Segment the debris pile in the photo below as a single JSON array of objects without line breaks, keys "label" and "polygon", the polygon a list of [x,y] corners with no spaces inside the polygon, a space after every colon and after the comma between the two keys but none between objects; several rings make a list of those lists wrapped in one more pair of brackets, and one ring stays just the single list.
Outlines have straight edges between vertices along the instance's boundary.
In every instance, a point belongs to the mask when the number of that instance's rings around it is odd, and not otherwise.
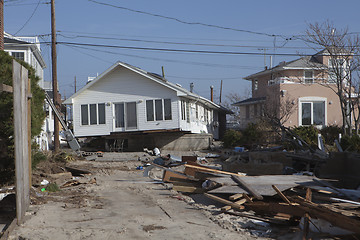
[{"label": "debris pile", "polygon": [[[250,176],[237,172],[241,169],[235,167],[222,170],[215,166],[201,164],[202,160],[194,156],[182,157],[181,170],[153,163],[143,172],[148,175],[152,168],[163,169],[162,181],[172,185],[173,190],[187,194],[201,194],[219,204],[222,213],[249,218],[260,228],[267,230],[274,226],[295,226],[298,232],[302,233],[304,238],[313,235],[330,236],[345,235],[360,236],[360,191],[334,187],[332,183],[314,176],[302,175],[282,175],[281,172],[274,175],[266,175]],[[267,165],[270,161],[266,163],[256,162],[256,155],[252,154],[251,168],[262,165]],[[290,166],[288,157],[280,160],[282,167]],[[242,166],[250,163],[242,159]],[[264,168],[260,168],[260,172],[264,173]]]}]

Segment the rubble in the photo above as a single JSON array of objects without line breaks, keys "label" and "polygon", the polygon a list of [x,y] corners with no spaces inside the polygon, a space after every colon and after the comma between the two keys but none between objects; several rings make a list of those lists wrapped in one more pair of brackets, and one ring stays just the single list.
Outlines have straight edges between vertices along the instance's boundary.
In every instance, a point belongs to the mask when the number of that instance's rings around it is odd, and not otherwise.
[{"label": "rubble", "polygon": [[[219,206],[220,212],[249,219],[246,227],[254,234],[260,236],[268,236],[272,234],[272,227],[278,225],[295,227],[302,233],[305,238],[319,234],[331,236],[340,235],[360,236],[360,190],[350,189],[341,189],[331,185],[335,180],[329,181],[315,177],[312,172],[290,175],[263,175],[262,169],[258,169],[258,176],[250,176],[236,172],[242,168],[228,167],[229,160],[225,161],[226,170],[219,170],[212,165],[200,164],[196,157],[183,157],[184,168],[180,170],[175,170],[170,167],[160,166],[153,164],[148,169],[160,168],[163,172],[162,178],[163,182],[172,184],[172,189],[190,196],[195,196],[199,199],[199,194],[216,202]],[[266,161],[257,160],[257,164],[264,165],[272,161],[281,164],[281,169],[292,166],[292,159],[287,153],[281,152],[273,153],[266,152],[262,153],[247,153],[255,163],[254,159],[259,159],[265,155]],[[238,155],[230,156],[231,162],[235,159],[243,161],[244,152],[237,152]],[[256,175],[254,170],[251,175]],[[275,160],[274,156],[278,156]]]}]

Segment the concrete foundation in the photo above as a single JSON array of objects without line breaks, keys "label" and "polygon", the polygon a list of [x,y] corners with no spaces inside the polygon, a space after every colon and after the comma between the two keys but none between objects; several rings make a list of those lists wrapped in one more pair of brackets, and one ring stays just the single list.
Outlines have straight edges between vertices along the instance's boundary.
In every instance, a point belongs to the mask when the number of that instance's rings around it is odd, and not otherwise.
[{"label": "concrete foundation", "polygon": [[153,149],[156,147],[163,150],[189,151],[192,151],[208,149],[212,143],[214,137],[210,134],[193,134],[177,132],[176,133],[172,132],[173,133],[154,133],[134,135],[129,135],[121,139],[119,137],[119,142],[123,140],[126,142],[126,146],[124,148],[125,151],[142,151],[144,148]]}]

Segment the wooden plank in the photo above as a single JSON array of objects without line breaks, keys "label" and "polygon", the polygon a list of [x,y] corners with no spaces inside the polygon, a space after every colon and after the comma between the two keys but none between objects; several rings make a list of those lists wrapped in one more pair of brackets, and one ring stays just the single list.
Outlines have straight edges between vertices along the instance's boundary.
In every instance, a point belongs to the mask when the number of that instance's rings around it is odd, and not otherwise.
[{"label": "wooden plank", "polygon": [[249,203],[253,202],[252,199],[253,198],[251,198],[246,194],[243,194],[244,198],[248,201],[246,202],[251,202]]},{"label": "wooden plank", "polygon": [[194,193],[203,193],[204,191],[203,189],[189,186],[178,186],[174,185],[173,188],[173,190],[181,192]]},{"label": "wooden plank", "polygon": [[11,93],[13,92],[13,88],[12,86],[1,83],[0,84],[0,92],[7,92]]},{"label": "wooden plank", "polygon": [[253,202],[251,203],[245,203],[245,206],[256,212],[271,214],[271,213],[275,215],[279,213],[288,214],[292,216],[303,217],[307,209],[305,208],[299,208],[299,204],[292,204],[273,202]]},{"label": "wooden plank", "polygon": [[310,217],[316,218],[320,218],[329,222],[333,225],[350,231],[355,233],[360,234],[360,222],[358,219],[349,217],[342,214],[338,212],[331,211],[331,210],[323,206],[318,205],[320,204],[315,204],[311,202],[308,202],[304,199],[298,196],[296,197],[291,198],[292,201],[296,202],[301,205],[297,208],[302,208],[305,212],[309,213]]},{"label": "wooden plank", "polygon": [[14,129],[15,161],[16,190],[16,209],[17,223],[21,224],[24,219],[25,213],[30,203],[30,189],[29,184],[30,178],[29,173],[28,146],[27,111],[27,93],[26,86],[28,82],[28,71],[17,62],[18,61],[13,60],[13,95]]},{"label": "wooden plank", "polygon": [[180,173],[178,173],[174,171],[170,171],[165,169],[163,175],[162,181],[165,182],[172,182],[171,178],[186,179],[188,179],[185,175],[179,172]]},{"label": "wooden plank", "polygon": [[[309,229],[310,217],[308,213],[305,213],[304,219],[304,223],[303,234],[302,239],[304,240],[308,239]],[[311,202],[312,198],[311,188],[307,188],[306,193],[306,200]]]},{"label": "wooden plank", "polygon": [[213,169],[207,167],[201,166],[197,166],[185,164],[185,169],[184,173],[191,176],[195,176],[195,172],[199,171],[215,173],[221,174],[232,175],[239,176],[243,176],[235,173],[233,173],[224,171]]},{"label": "wooden plank", "polygon": [[289,198],[285,198],[287,197],[274,185],[272,185],[273,188],[277,193],[286,203],[291,204],[291,202],[287,199]]},{"label": "wooden plank", "polygon": [[235,194],[231,196],[228,198],[231,200],[236,200],[243,197],[243,194]]},{"label": "wooden plank", "polygon": [[206,193],[204,193],[205,196],[218,202],[225,204],[229,206],[231,206],[231,208],[239,210],[242,210],[246,207],[243,206],[230,201],[214,195]]},{"label": "wooden plank", "polygon": [[229,211],[232,207],[228,205],[227,205],[221,208],[222,213],[223,212]]},{"label": "wooden plank", "polygon": [[245,188],[245,190],[246,190],[253,195],[256,199],[261,200],[263,200],[263,198],[252,186],[248,184],[240,178],[237,176],[232,175],[231,178],[241,187]]}]

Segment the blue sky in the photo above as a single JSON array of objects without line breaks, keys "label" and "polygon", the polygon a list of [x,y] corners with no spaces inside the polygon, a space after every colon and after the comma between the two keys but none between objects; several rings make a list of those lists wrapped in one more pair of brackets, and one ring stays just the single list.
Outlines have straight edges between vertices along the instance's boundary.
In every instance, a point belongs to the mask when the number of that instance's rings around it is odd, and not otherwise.
[{"label": "blue sky", "polygon": [[[130,1],[112,0],[96,0],[96,2],[110,4],[121,8],[107,6],[87,0],[56,0],[56,26],[58,33],[58,42],[64,42],[132,47],[178,49],[226,52],[234,52],[238,54],[214,54],[154,51],[131,49],[97,47],[59,44],[57,49],[58,55],[58,78],[61,94],[69,97],[74,91],[74,77],[77,77],[77,89],[85,85],[88,76],[97,76],[117,61],[129,63],[150,72],[161,73],[161,67],[164,66],[166,78],[171,82],[178,83],[188,89],[191,82],[195,83],[194,92],[209,98],[210,94],[210,85],[214,85],[215,99],[218,99],[220,90],[220,80],[223,80],[223,98],[230,93],[247,94],[250,90],[250,84],[243,77],[262,70],[265,63],[269,65],[270,53],[303,54],[316,53],[296,37],[305,33],[308,23],[331,21],[339,28],[348,27],[350,32],[360,32],[358,12],[360,8],[360,0],[338,1],[333,0],[299,1],[257,1],[227,0],[223,1],[203,0],[184,0],[180,1],[158,0],[134,0]],[[5,32],[19,36],[31,36],[40,35],[41,42],[50,42],[50,5],[46,0],[32,0],[5,0]],[[125,8],[165,16],[188,22],[196,22],[261,33],[265,33],[271,36],[183,23],[173,20],[127,10]],[[41,45],[44,58],[47,64],[45,71],[45,81],[51,81],[51,58],[49,45],[45,43]],[[273,66],[282,61],[294,60],[297,56],[273,56]],[[264,49],[266,49],[266,57],[264,61]]]}]

